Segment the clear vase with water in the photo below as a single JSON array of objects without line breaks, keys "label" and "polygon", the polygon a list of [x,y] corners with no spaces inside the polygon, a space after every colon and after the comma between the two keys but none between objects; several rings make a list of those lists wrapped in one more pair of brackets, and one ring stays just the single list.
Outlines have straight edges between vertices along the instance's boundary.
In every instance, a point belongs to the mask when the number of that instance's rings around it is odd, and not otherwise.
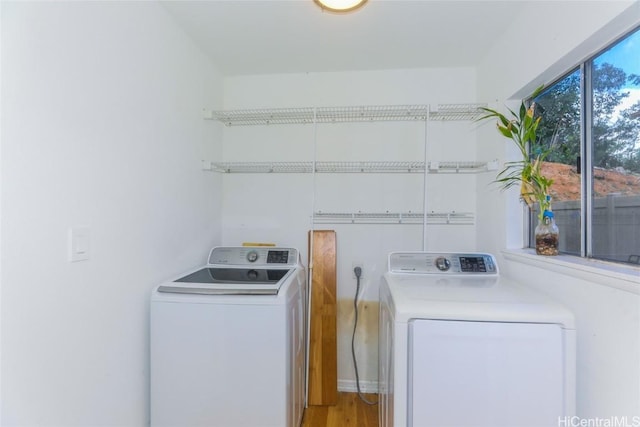
[{"label": "clear vase with water", "polygon": [[551,256],[558,255],[559,234],[559,230],[555,222],[554,215],[551,211],[545,209],[542,219],[535,228],[535,241],[536,253],[539,255]]}]

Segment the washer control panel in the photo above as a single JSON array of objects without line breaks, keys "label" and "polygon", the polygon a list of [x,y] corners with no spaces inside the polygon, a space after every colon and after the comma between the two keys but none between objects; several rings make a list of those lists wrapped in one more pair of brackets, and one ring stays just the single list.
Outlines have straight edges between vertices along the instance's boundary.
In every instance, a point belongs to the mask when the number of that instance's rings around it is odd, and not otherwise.
[{"label": "washer control panel", "polygon": [[437,274],[483,275],[498,275],[498,270],[497,264],[493,255],[484,253],[446,253],[424,252],[394,252],[389,255],[388,271],[394,273]]},{"label": "washer control panel", "polygon": [[211,250],[208,261],[209,264],[237,266],[246,266],[250,265],[255,266],[269,265],[271,267],[281,266],[286,267],[296,266],[298,263],[298,253],[297,249],[291,248],[267,247],[216,247]]}]

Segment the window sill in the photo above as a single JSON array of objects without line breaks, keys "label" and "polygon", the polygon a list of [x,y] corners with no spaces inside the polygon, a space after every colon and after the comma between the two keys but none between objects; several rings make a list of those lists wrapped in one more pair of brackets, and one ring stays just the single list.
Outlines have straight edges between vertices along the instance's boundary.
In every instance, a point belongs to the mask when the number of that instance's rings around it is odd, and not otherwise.
[{"label": "window sill", "polygon": [[525,264],[599,284],[640,295],[640,267],[630,266],[568,255],[560,255],[551,257],[536,255],[534,249],[506,249],[501,252],[506,260]]}]

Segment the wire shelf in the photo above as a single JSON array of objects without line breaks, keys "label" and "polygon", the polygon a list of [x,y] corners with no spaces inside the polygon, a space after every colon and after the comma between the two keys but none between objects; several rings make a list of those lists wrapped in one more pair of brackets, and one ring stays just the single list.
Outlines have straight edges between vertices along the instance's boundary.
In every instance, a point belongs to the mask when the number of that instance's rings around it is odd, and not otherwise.
[{"label": "wire shelf", "polygon": [[[314,214],[313,221],[316,224],[423,224],[424,218],[423,213],[403,212],[395,212],[373,213],[361,212],[347,213],[323,212],[319,211]],[[467,212],[463,213],[457,212],[431,212],[427,214],[427,224],[440,225],[473,225],[475,221],[474,214]]]},{"label": "wire shelf", "polygon": [[[400,161],[360,161],[356,162],[340,161],[320,161],[315,163],[315,173],[424,173],[424,162]],[[313,162],[221,162],[212,164],[212,170],[223,173],[313,173]],[[494,162],[456,161],[442,161],[440,162],[429,162],[428,173],[480,173],[495,169]]]},{"label": "wire shelf", "polygon": [[280,109],[249,109],[243,110],[211,111],[209,118],[220,121],[227,126],[238,125],[258,125],[281,124],[302,124],[313,123],[314,117],[312,108],[284,108]]},{"label": "wire shelf", "polygon": [[429,118],[430,120],[445,121],[472,121],[481,117],[485,113],[480,109],[488,104],[476,103],[474,104],[438,104],[437,109],[430,111]]},{"label": "wire shelf", "polygon": [[485,172],[489,170],[494,170],[494,162],[464,161],[433,161],[429,162],[428,173],[478,173]]},{"label": "wire shelf", "polygon": [[226,173],[311,173],[313,170],[313,166],[312,162],[227,162],[225,163],[212,163],[212,170],[217,172]]},{"label": "wire shelf", "polygon": [[428,113],[428,108],[423,105],[398,105],[396,106],[364,106],[342,107],[325,107],[316,109],[316,119],[318,123],[358,122],[389,121],[424,121]]},{"label": "wire shelf", "polygon": [[441,121],[452,120],[473,120],[479,117],[483,113],[479,108],[487,104],[438,104],[437,109],[432,110],[426,105],[359,106],[303,108],[249,109],[241,110],[209,111],[204,113],[205,118],[220,121],[227,126],[240,125],[300,124],[321,123],[336,123],[390,121],[424,121],[428,119]]},{"label": "wire shelf", "polygon": [[424,162],[390,161],[371,161],[349,162],[327,161],[316,162],[316,173],[401,173],[424,172]]}]

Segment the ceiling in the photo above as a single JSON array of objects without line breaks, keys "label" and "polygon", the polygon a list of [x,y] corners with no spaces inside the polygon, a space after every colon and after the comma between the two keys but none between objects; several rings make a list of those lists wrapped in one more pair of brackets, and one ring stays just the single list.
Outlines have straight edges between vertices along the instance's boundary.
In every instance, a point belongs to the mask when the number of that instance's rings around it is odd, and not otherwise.
[{"label": "ceiling", "polygon": [[179,1],[161,1],[177,22],[211,58],[223,74],[228,76],[279,73],[328,72],[336,71],[475,66],[527,1],[448,0],[371,0],[357,11],[341,15],[324,11],[311,0],[221,0]]}]

